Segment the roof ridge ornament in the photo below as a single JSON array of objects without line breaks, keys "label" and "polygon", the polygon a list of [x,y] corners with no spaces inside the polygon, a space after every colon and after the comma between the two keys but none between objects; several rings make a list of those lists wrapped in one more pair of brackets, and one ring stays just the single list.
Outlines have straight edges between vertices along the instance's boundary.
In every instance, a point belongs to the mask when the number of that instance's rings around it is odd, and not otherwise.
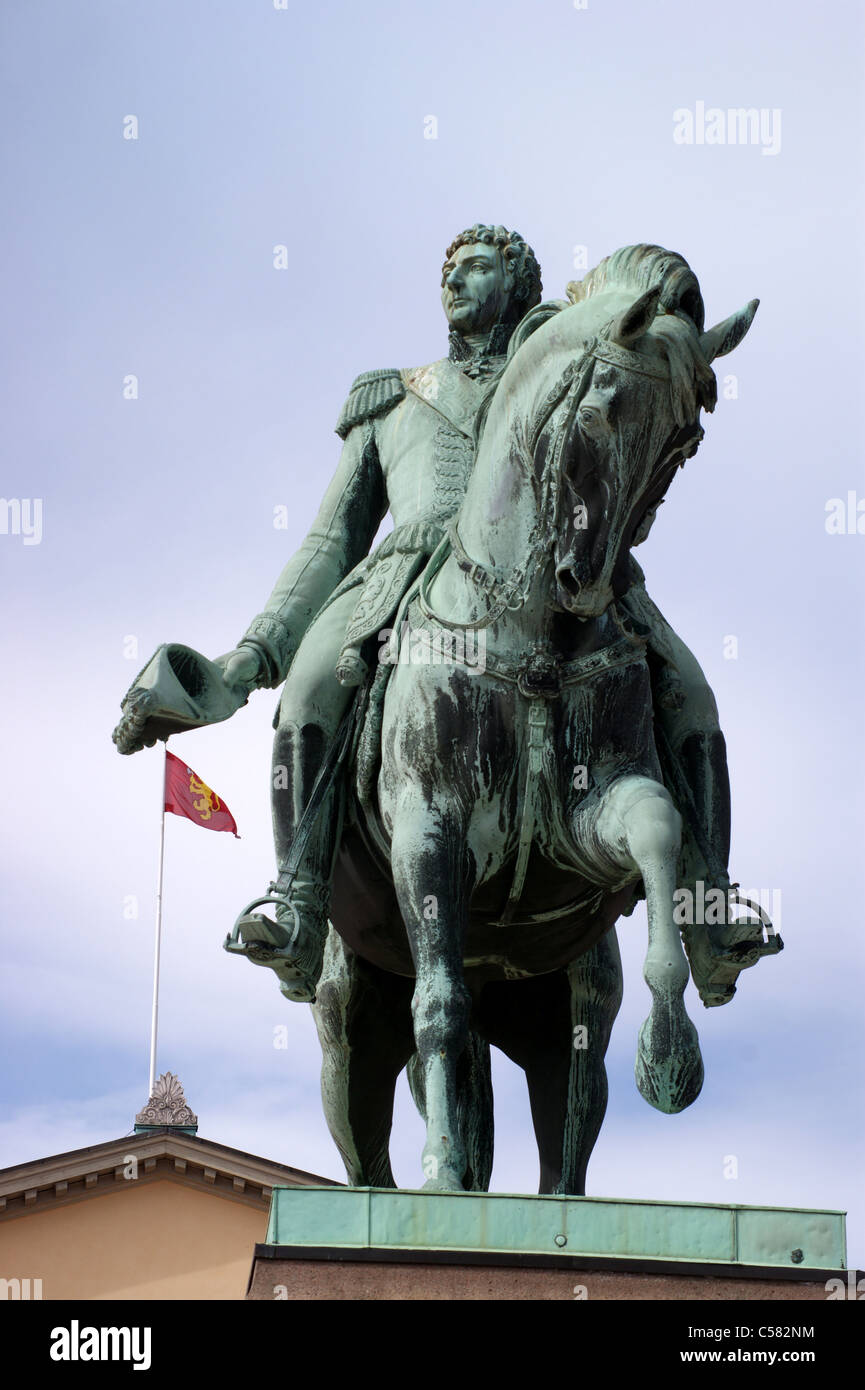
[{"label": "roof ridge ornament", "polygon": [[193,1113],[186,1100],[183,1087],[176,1074],[169,1071],[160,1075],[155,1081],[151,1095],[146,1105],[135,1117],[135,1131],[166,1127],[181,1128],[197,1132],[198,1117]]}]

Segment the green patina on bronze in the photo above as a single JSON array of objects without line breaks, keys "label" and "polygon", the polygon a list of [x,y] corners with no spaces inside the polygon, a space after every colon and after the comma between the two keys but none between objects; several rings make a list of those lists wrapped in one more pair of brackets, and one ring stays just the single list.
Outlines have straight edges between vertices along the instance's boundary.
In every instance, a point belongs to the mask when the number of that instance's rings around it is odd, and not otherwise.
[{"label": "green patina on bronze", "polygon": [[[396,1077],[405,1066],[427,1128],[422,1172],[434,1190],[485,1189],[491,1173],[493,1122],[488,1048],[498,1045],[526,1070],[541,1162],[541,1192],[580,1193],[607,1102],[604,1056],[622,992],[615,922],[645,895],[650,921],[644,974],[653,1005],[639,1036],[635,1076],[644,1098],[668,1113],[692,1104],[703,1083],[699,1044],[682,999],[689,971],[706,1006],[728,1002],[741,970],[782,945],[762,915],[678,927],[672,911],[675,888],[711,888],[729,902],[729,785],[715,702],[698,664],[652,603],[630,548],[644,540],[675,474],[701,442],[700,411],[716,405],[713,359],[735,349],[751,325],[757,301],[706,331],[698,280],[682,257],[649,244],[623,248],[567,290],[567,298],[541,304],[540,268],[523,238],[500,227],[474,226],[454,240],[444,261],[442,299],[450,330],[448,356],[423,368],[368,371],[355,380],[338,420],[343,455],[311,531],[235,650],[212,662],[181,646],[162,648],[129,692],[114,740],[127,754],[177,730],[226,718],[257,688],[284,685],[275,724],[272,793],[278,877],[241,915],[225,946],[275,971],[287,999],[312,1001],[323,1052],[322,1094],[328,1122],[354,1185],[394,1186],[387,1147]],[[395,529],[371,554],[373,539],[388,509]],[[275,904],[274,920],[253,909]]]},{"label": "green patina on bronze", "polygon": [[345,1250],[373,1249],[381,1252],[423,1250],[558,1257],[569,1260],[578,1255],[615,1259],[656,1259],[722,1267],[753,1266],[783,1270],[844,1271],[847,1262],[844,1212],[733,1205],[494,1194],[443,1194],[331,1188],[273,1189],[266,1244],[301,1249],[305,1246]]}]

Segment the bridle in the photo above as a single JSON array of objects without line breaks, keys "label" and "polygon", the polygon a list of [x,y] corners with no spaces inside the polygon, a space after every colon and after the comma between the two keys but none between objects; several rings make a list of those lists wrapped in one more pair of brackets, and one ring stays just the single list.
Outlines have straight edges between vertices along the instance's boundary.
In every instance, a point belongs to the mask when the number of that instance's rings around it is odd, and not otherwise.
[{"label": "bridle", "polygon": [[[450,630],[476,631],[491,626],[507,612],[516,612],[526,604],[536,570],[556,541],[558,533],[557,510],[561,488],[563,456],[575,417],[596,360],[662,382],[671,382],[669,364],[641,355],[608,339],[595,336],[586,341],[582,356],[571,361],[536,409],[529,431],[528,457],[533,457],[540,435],[559,405],[566,406],[551,458],[544,468],[536,520],[530,534],[527,558],[504,580],[467,553],[458,532],[458,512],[451,520],[418,583],[405,598],[416,595],[423,616]],[[433,608],[429,598],[429,588],[449,555],[483,594],[489,605],[485,616],[473,622],[455,622],[441,616]],[[697,424],[695,433],[669,450],[653,467],[653,474],[675,462],[676,466],[692,453],[704,431]]]}]

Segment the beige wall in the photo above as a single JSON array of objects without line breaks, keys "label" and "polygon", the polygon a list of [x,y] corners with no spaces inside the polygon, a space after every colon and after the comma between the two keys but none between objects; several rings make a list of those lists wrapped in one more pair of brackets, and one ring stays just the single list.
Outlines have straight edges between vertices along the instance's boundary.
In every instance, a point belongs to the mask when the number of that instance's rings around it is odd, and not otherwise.
[{"label": "beige wall", "polygon": [[267,1213],[243,1203],[172,1180],[153,1179],[40,1212],[34,1211],[0,1223],[0,1278],[42,1278],[42,1299],[244,1299],[255,1243],[266,1240]]}]

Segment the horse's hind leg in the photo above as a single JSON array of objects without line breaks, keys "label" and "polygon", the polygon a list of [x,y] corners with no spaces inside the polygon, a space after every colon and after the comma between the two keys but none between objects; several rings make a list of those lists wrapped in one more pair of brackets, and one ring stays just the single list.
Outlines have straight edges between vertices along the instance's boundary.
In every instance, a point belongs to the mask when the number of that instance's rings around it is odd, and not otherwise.
[{"label": "horse's hind leg", "polygon": [[396,1079],[414,1050],[410,1005],[413,981],[380,970],[353,953],[331,927],[313,1012],[323,1053],[321,1084],[323,1106],[328,1126],[343,1159],[350,1186],[396,1187],[389,1156]]},{"label": "horse's hind leg", "polygon": [[640,1030],[635,1071],[638,1088],[646,1101],[665,1113],[677,1113],[695,1101],[702,1087],[703,1069],[697,1033],[685,1009],[683,996],[690,972],[673,912],[677,869],[681,843],[681,819],[664,787],[648,777],[622,777],[605,795],[593,829],[607,854],[613,855],[621,866],[638,868],[646,891],[648,922],[648,945],[643,974],[652,995],[652,1011]]},{"label": "horse's hind leg", "polygon": [[622,996],[621,962],[615,931],[610,931],[597,945],[564,969],[530,980],[486,985],[477,1010],[488,1039],[525,1070],[540,1161],[539,1193],[584,1195],[587,1166],[604,1118],[608,1094],[605,1055]]},{"label": "horse's hind leg", "polygon": [[622,1001],[622,966],[617,937],[614,928],[592,949],[570,964],[567,972],[571,1024],[569,1084],[563,1136],[561,1172],[557,1186],[549,1190],[570,1194],[584,1195],[588,1162],[600,1132],[607,1106],[608,1088],[605,1058],[613,1026]]}]

